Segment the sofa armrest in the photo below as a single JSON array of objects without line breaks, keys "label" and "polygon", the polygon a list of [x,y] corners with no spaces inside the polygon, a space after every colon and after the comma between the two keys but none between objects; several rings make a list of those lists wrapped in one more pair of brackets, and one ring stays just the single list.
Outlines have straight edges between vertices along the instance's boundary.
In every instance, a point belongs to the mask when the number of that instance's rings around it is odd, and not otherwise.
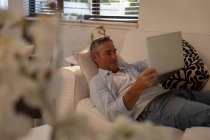
[{"label": "sofa armrest", "polygon": [[59,118],[60,117],[67,117],[69,113],[70,114],[74,112],[77,104],[81,99],[89,97],[89,88],[85,78],[81,71],[79,66],[72,66],[68,67],[63,67],[59,69],[58,73],[61,75],[62,81],[61,87],[60,94],[57,100],[56,101],[56,112]]}]

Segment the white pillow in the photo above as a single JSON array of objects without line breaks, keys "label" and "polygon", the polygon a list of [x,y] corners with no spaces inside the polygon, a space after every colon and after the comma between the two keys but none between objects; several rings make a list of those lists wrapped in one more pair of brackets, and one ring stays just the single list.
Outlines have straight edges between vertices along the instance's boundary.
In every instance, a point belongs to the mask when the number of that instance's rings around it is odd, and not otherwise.
[{"label": "white pillow", "polygon": [[[75,57],[84,75],[86,80],[87,80],[89,86],[90,81],[95,74],[96,74],[98,70],[97,66],[93,60],[91,58],[89,47],[86,48],[79,52],[75,54]],[[125,62],[118,54],[118,63],[120,64],[125,63]]]},{"label": "white pillow", "polygon": [[96,66],[95,62],[92,61],[89,49],[89,47],[86,48],[79,52],[75,54],[75,57],[84,75],[86,80],[87,80],[88,83],[88,85],[91,79],[97,72],[97,64]]}]

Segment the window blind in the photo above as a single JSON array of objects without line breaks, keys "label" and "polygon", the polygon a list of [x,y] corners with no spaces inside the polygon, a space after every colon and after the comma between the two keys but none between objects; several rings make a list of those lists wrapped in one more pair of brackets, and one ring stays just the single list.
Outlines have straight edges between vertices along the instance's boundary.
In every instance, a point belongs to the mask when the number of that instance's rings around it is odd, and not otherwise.
[{"label": "window blind", "polygon": [[[138,20],[139,4],[139,0],[56,0],[57,5],[62,5],[62,10],[63,16],[65,19],[76,20],[91,20],[95,21],[96,20],[109,21],[130,22],[137,22]],[[25,0],[24,5],[27,17],[28,16],[33,16],[40,13],[50,14],[54,12],[48,8],[47,4],[49,3],[49,0]]]},{"label": "window blind", "polygon": [[48,4],[50,2],[46,0],[24,0],[24,8],[26,16],[36,16],[38,14],[53,14],[55,11],[50,8]]},{"label": "window blind", "polygon": [[140,0],[88,0],[77,1],[69,0],[64,0],[64,14],[69,16],[69,18],[74,19],[78,19],[82,18],[86,20],[96,20],[115,21],[132,22],[136,22],[138,21],[139,1]]}]

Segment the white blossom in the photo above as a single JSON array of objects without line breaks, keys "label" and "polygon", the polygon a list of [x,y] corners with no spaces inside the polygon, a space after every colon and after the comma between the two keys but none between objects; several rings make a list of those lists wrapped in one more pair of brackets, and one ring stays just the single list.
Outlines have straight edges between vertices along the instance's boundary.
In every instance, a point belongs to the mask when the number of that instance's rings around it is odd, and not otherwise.
[{"label": "white blossom", "polygon": [[[16,13],[16,14],[6,11],[0,11],[0,23],[1,25],[0,32],[0,95],[1,106],[0,107],[0,139],[9,140],[13,140],[26,134],[32,126],[32,118],[30,118],[25,114],[21,112],[17,112],[15,106],[20,98],[25,98],[26,104],[32,107],[38,107],[43,110],[44,114],[48,114],[48,118],[51,122],[55,122],[55,114],[53,114],[53,108],[50,104],[50,99],[48,99],[49,95],[47,95],[48,87],[53,87],[51,83],[56,84],[52,81],[53,77],[54,67],[51,67],[51,63],[48,59],[47,64],[45,60],[47,56],[52,57],[48,50],[52,50],[55,42],[55,30],[56,24],[50,20],[46,17],[42,20],[47,22],[42,22],[40,21],[32,27],[33,28],[40,30],[36,27],[45,27],[39,29],[46,29],[42,31],[35,31],[40,33],[45,36],[40,36],[40,34],[32,34],[35,39],[38,43],[39,47],[37,50],[37,55],[35,61],[29,61],[28,57],[24,55],[22,50],[28,45],[22,35],[23,31],[24,24],[23,15]],[[54,84],[54,89],[56,88]],[[45,32],[45,34],[41,33]]]},{"label": "white blossom", "polygon": [[54,64],[52,55],[56,53],[52,51],[56,47],[57,37],[57,32],[58,16],[48,16],[38,17],[37,19],[28,30],[30,35],[34,38],[34,45],[35,49],[34,60],[29,61],[27,55],[23,54],[23,48],[26,48],[28,45],[22,36],[24,24],[23,15],[11,13],[7,11],[0,11],[0,62],[0,100],[1,104],[0,109],[0,139],[9,140],[14,140],[25,135],[32,126],[32,119],[22,112],[17,112],[15,105],[23,97],[26,104],[32,107],[37,107],[41,109],[43,116],[53,127],[52,140],[80,140],[88,134],[89,129],[87,123],[88,121],[83,117],[75,116],[72,114],[61,120],[57,118],[55,109],[53,105],[54,99],[58,96],[60,83],[62,79],[57,75],[55,73],[58,67],[60,57],[56,57],[56,61]]},{"label": "white blossom", "polygon": [[87,137],[86,136],[90,134],[90,129],[89,127],[87,118],[84,116],[72,115],[72,116],[67,119],[67,118],[60,121],[56,123],[56,125],[54,127],[54,131],[55,131],[53,136],[53,140],[82,140]]},{"label": "white blossom", "polygon": [[97,139],[98,140],[171,140],[170,131],[163,127],[158,127],[149,122],[141,123],[135,122],[123,117],[119,117],[110,129],[104,133],[99,135]]}]

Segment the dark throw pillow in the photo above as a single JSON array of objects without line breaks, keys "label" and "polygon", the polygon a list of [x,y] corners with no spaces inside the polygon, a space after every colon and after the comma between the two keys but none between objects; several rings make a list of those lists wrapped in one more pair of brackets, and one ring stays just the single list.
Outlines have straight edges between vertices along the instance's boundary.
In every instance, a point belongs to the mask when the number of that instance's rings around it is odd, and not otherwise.
[{"label": "dark throw pillow", "polygon": [[176,89],[184,91],[198,91],[202,89],[202,88],[206,83],[209,77],[208,69],[201,59],[201,58],[194,48],[186,41],[184,40],[182,40],[183,49],[184,59],[184,64],[185,62],[184,68],[180,69],[180,71],[174,74],[166,81],[162,83],[162,86],[166,89]]}]

